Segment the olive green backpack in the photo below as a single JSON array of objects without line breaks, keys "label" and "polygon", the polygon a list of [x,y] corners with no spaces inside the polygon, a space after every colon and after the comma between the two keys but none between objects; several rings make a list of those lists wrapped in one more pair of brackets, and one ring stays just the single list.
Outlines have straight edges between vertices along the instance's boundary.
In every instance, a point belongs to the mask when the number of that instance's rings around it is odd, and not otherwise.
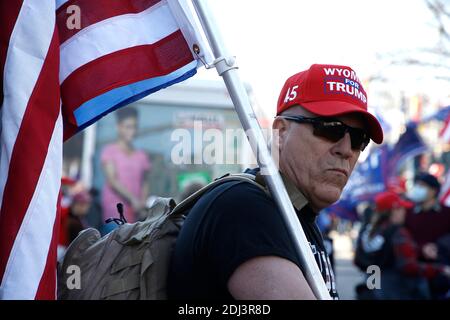
[{"label": "olive green backpack", "polygon": [[158,300],[167,298],[166,286],[171,255],[178,235],[185,219],[185,215],[204,193],[221,184],[230,181],[244,181],[256,185],[268,193],[261,175],[241,174],[228,174],[212,182],[178,204],[171,198],[158,198],[148,210],[148,216],[146,220],[130,224],[124,223],[102,238],[98,230],[91,228],[82,231],[70,245],[63,259],[58,265],[58,299],[93,300],[115,299],[126,300]]}]

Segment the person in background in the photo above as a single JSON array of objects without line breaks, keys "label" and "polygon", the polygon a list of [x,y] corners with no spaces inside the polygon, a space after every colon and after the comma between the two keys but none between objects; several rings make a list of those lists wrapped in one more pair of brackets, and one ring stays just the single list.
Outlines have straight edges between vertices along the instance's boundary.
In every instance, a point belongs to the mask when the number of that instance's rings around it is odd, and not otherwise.
[{"label": "person in background", "polygon": [[375,203],[371,201],[362,206],[361,204],[359,213],[361,224],[355,244],[355,252],[353,261],[354,265],[358,267],[363,273],[366,273],[368,267],[373,264],[372,251],[379,249],[379,245],[372,250],[366,245],[368,242],[368,235],[373,226],[372,224],[375,220],[374,216],[375,212]]},{"label": "person in background", "polygon": [[86,216],[90,208],[92,201],[90,194],[86,191],[81,191],[73,196],[72,202],[69,208],[67,218],[65,222],[65,228],[67,232],[68,240],[69,244],[77,237],[79,233],[88,226],[86,219]]},{"label": "person in background", "polygon": [[91,204],[88,213],[86,217],[86,220],[89,225],[97,229],[98,229],[102,228],[103,224],[104,224],[102,211],[101,200],[101,194],[100,192],[97,188],[93,187],[88,191],[92,199]]},{"label": "person in background", "polygon": [[391,191],[386,191],[376,195],[375,200],[376,213],[372,222],[361,237],[362,250],[371,256],[371,264],[380,267],[381,273],[381,282],[380,289],[373,290],[374,297],[379,300],[396,300],[429,299],[430,295],[426,279],[432,279],[440,275],[450,278],[450,266],[436,263],[427,263],[419,261],[419,253],[418,248],[410,233],[404,226],[406,214],[406,210],[413,207],[413,203],[403,199],[397,194]]},{"label": "person in background", "polygon": [[[58,260],[63,258],[64,255],[67,248],[72,241],[74,237],[69,234],[69,229],[67,228],[68,222],[71,218],[71,210],[74,199],[80,199],[86,192],[89,197],[89,194],[86,190],[86,188],[82,182],[72,178],[65,176],[61,180],[61,203],[60,222],[59,239],[58,243],[57,254]],[[91,198],[89,200],[90,204],[92,203]],[[87,223],[86,225],[92,225]],[[76,236],[78,232],[74,235]],[[91,205],[88,206],[91,208]]]},{"label": "person in background", "polygon": [[[415,178],[413,187],[407,193],[407,197],[416,204],[407,214],[405,225],[411,234],[414,240],[419,246],[420,259],[423,261],[444,263],[449,261],[450,233],[450,208],[445,206],[439,202],[439,195],[441,186],[437,178],[430,174],[426,173],[419,173]],[[443,294],[450,289],[449,280],[442,277],[438,277],[430,282],[432,294],[435,298]]]},{"label": "person in background", "polygon": [[[135,149],[133,145],[133,140],[137,134],[138,116],[137,110],[131,107],[126,107],[116,111],[117,121],[117,130],[118,136],[117,141],[104,147],[101,156],[101,162],[106,178],[106,183],[102,191],[102,204],[104,220],[113,217],[118,217],[117,207],[117,203],[123,203],[124,207],[124,215],[128,223],[132,223],[140,219],[139,213],[145,209],[145,205],[149,194],[149,186],[147,182],[147,175],[152,166],[148,156],[144,151]],[[111,230],[103,230],[103,234]],[[112,222],[110,224],[105,226],[113,226]]]},{"label": "person in background", "polygon": [[408,213],[406,220],[406,226],[421,249],[421,257],[427,260],[436,260],[438,256],[437,242],[439,238],[450,235],[450,208],[439,203],[438,195],[441,187],[439,181],[432,175],[425,173],[421,173],[416,176],[414,186],[407,192],[407,197],[416,204]]}]

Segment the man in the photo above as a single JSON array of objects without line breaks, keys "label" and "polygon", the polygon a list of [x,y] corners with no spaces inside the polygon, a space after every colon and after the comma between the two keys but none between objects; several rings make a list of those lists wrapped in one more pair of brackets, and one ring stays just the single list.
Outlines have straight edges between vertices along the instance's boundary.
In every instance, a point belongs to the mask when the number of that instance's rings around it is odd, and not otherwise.
[{"label": "man", "polygon": [[[190,211],[176,243],[169,278],[169,297],[177,299],[311,299],[315,298],[304,276],[304,268],[295,250],[288,231],[274,200],[258,187],[246,182],[228,182],[206,193]],[[367,112],[367,98],[364,90],[354,71],[350,67],[330,65],[312,65],[308,70],[298,73],[287,80],[280,94],[273,129],[278,131],[279,141],[271,146],[279,151],[279,168],[289,195],[323,276],[331,296],[337,298],[333,273],[315,220],[319,211],[337,201],[355,165],[361,151],[366,147],[370,138],[380,144],[383,138],[381,127],[376,118]],[[258,169],[247,172],[258,174]]]},{"label": "man", "polygon": [[438,240],[450,234],[450,208],[444,206],[439,203],[440,184],[436,177],[427,173],[420,173],[414,178],[415,182],[412,188],[408,191],[407,195],[409,199],[416,203],[415,207],[411,210],[407,216],[406,222],[406,226],[410,231],[414,239],[419,246],[422,258],[426,260],[436,260],[438,257],[438,251],[437,244]]},{"label": "man", "polygon": [[[414,186],[407,193],[408,198],[416,203],[415,207],[408,212],[405,224],[419,248],[419,253],[421,260],[428,262],[434,262],[450,264],[450,208],[439,203],[439,195],[441,186],[436,177],[427,173],[419,173],[415,178]],[[450,282],[448,278],[442,277],[431,279],[429,283],[432,296],[435,299],[445,296],[450,289]]]}]

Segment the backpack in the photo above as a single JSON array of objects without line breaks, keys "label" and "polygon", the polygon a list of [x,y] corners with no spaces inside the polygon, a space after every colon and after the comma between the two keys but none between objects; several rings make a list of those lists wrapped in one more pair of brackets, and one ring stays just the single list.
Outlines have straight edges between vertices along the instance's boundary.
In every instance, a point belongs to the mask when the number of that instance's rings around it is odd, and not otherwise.
[{"label": "backpack", "polygon": [[148,219],[131,224],[124,223],[102,238],[99,231],[93,228],[83,230],[69,246],[63,259],[58,265],[58,299],[67,300],[156,300],[167,299],[167,280],[171,256],[174,248],[176,239],[181,229],[187,213],[195,204],[203,194],[219,185],[229,181],[245,181],[253,184],[269,194],[261,175],[242,174],[228,174],[217,179],[176,205],[174,199],[158,197],[148,211]]}]

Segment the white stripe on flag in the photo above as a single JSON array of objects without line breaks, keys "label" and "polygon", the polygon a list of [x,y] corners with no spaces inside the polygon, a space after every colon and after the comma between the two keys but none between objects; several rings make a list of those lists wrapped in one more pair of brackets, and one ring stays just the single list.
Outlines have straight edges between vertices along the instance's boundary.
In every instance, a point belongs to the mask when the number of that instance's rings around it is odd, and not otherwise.
[{"label": "white stripe on flag", "polygon": [[61,45],[61,56],[60,79],[61,83],[74,71],[85,64],[105,55],[124,49],[141,45],[152,44],[166,37],[179,29],[177,22],[174,19],[166,1],[162,1],[148,9],[137,14],[129,14],[113,17],[92,25],[80,31]]},{"label": "white stripe on flag", "polygon": [[[208,63],[210,63],[214,60],[213,55],[207,43],[206,35],[205,35],[200,22],[194,8],[191,0],[167,0],[167,1],[172,12],[181,29],[182,33],[190,47],[194,57],[196,56],[192,49],[194,44],[199,45],[201,50],[199,55]],[[199,60],[199,65],[201,63]]]},{"label": "white stripe on flag", "polygon": [[[9,163],[13,149],[20,127],[24,113],[31,95],[41,71],[54,32],[55,24],[55,5],[53,1],[41,1],[25,0],[22,6],[11,36],[4,71],[4,99],[2,109],[1,156],[0,161],[0,209],[2,205],[4,188],[8,177]],[[42,19],[44,16],[49,18]]]},{"label": "white stripe on flag", "polygon": [[45,269],[49,248],[51,243],[56,215],[58,197],[61,185],[62,159],[62,136],[63,130],[61,112],[60,112],[53,131],[46,158],[34,193],[27,211],[12,248],[8,262],[0,289],[0,297],[3,299],[34,299],[42,276]]}]

